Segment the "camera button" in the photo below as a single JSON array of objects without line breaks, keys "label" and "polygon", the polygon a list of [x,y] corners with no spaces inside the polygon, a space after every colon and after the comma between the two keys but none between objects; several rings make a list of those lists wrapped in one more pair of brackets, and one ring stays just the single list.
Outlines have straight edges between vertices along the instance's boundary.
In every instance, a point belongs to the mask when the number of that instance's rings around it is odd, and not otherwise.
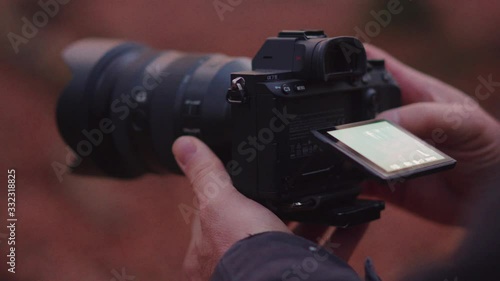
[{"label": "camera button", "polygon": [[306,89],[305,85],[295,85],[295,91],[300,92],[304,92]]},{"label": "camera button", "polygon": [[197,116],[201,115],[201,100],[192,100],[188,99],[184,101],[183,112],[184,116]]},{"label": "camera button", "polygon": [[287,95],[291,93],[292,93],[292,87],[288,84],[283,84],[281,87],[284,94]]}]

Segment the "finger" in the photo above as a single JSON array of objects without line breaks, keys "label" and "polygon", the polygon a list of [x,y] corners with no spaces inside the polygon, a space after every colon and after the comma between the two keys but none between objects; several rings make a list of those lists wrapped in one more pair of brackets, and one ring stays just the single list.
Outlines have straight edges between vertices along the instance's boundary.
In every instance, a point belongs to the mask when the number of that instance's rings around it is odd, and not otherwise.
[{"label": "finger", "polygon": [[[500,127],[495,120],[477,105],[426,103],[416,103],[381,113],[378,117],[393,121],[427,142],[438,147],[442,151],[457,160],[457,164],[453,171],[417,178],[407,181],[403,179],[399,182],[388,182],[389,185],[384,187],[373,182],[366,185],[368,193],[397,204],[422,216],[446,223],[456,223],[457,213],[457,204],[470,195],[473,191],[470,187],[482,185],[480,181],[487,182],[492,172],[488,172],[498,163]],[[447,202],[458,202],[444,204],[435,198],[447,198]],[[459,176],[460,180],[454,179]]]},{"label": "finger", "polygon": [[200,205],[200,209],[210,206],[220,204],[234,195],[236,191],[232,184],[231,180],[219,158],[201,141],[193,137],[181,137],[173,144],[173,153],[180,167],[191,182],[192,187]]},{"label": "finger", "polygon": [[431,102],[431,101],[443,103],[461,102],[465,97],[466,95],[459,90],[444,83],[432,77],[422,73],[404,64],[380,49],[369,44],[364,44],[367,54],[370,59],[384,59],[385,61],[386,68],[393,76],[401,88],[402,92],[402,98],[403,104],[407,104],[419,102]]},{"label": "finger", "polygon": [[441,144],[449,148],[460,145],[461,150],[467,150],[468,146],[472,149],[477,147],[476,141],[481,140],[480,135],[489,127],[490,121],[487,114],[483,114],[477,105],[473,108],[468,108],[461,104],[456,104],[452,105],[435,103],[418,103],[386,111],[378,115],[378,118],[387,119],[401,126],[417,136],[433,144]]}]

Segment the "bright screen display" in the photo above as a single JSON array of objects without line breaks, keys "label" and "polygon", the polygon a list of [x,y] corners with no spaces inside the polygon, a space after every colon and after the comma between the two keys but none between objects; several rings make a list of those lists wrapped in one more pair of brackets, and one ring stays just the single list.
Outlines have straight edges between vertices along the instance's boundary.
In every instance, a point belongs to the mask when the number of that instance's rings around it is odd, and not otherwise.
[{"label": "bright screen display", "polygon": [[445,159],[445,157],[437,151],[420,140],[409,135],[386,121],[380,121],[359,126],[336,130],[326,132],[337,139],[345,145],[356,152],[377,165],[386,172],[396,172],[400,170],[418,168],[422,166],[432,165],[432,163]]}]

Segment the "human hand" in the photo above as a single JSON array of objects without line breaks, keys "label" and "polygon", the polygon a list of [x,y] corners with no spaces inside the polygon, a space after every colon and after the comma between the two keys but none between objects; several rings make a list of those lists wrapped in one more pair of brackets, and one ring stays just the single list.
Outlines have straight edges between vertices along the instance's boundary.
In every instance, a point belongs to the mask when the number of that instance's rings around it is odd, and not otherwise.
[{"label": "human hand", "polygon": [[[388,188],[375,184],[369,184],[367,189],[368,193],[374,194],[427,218],[450,224],[458,223],[474,199],[482,193],[487,186],[500,185],[500,126],[498,122],[481,108],[475,100],[456,89],[444,83],[417,71],[403,64],[379,49],[367,44],[366,49],[369,58],[385,59],[387,69],[395,78],[402,90],[403,107],[384,112],[377,117],[390,120],[400,125],[457,160],[457,165],[453,170],[411,180],[396,185],[391,193]],[[488,89],[484,86],[479,86],[475,94],[478,99],[486,98]],[[494,86],[499,83],[493,82],[490,87]]]},{"label": "human hand", "polygon": [[179,165],[190,181],[196,197],[199,203],[199,213],[194,221],[191,242],[184,263],[184,270],[190,280],[208,280],[213,272],[216,265],[225,252],[235,243],[240,240],[256,234],[271,231],[290,232],[285,224],[269,210],[239,193],[233,186],[230,178],[221,162],[213,152],[201,141],[192,137],[181,137],[173,144],[173,152]]}]

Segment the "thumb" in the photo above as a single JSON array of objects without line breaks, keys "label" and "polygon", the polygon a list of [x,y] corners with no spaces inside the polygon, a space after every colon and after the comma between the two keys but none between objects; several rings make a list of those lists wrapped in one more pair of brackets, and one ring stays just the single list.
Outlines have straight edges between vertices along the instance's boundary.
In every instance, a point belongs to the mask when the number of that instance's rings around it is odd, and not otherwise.
[{"label": "thumb", "polygon": [[234,195],[236,191],[232,184],[231,180],[222,163],[219,159],[210,149],[210,148],[201,141],[193,137],[184,136],[176,140],[173,145],[173,153],[180,167],[191,183],[194,192],[200,205],[200,209],[215,205]]},{"label": "thumb", "polygon": [[231,243],[243,238],[250,234],[254,234],[266,231],[289,231],[285,224],[270,211],[258,203],[247,198],[236,190],[232,184],[231,180],[222,163],[217,157],[204,143],[197,139],[192,137],[181,137],[173,144],[173,153],[181,168],[189,179],[194,190],[195,195],[199,201],[200,217],[201,222],[207,224],[216,229],[217,225],[221,229],[231,229],[227,235],[233,235],[233,240],[229,239],[227,243]]},{"label": "thumb", "polygon": [[431,144],[444,145],[449,148],[458,146],[462,149],[474,143],[486,128],[489,120],[487,115],[482,113],[479,109],[473,109],[467,110],[466,106],[461,106],[457,104],[449,104],[425,102],[423,103],[417,103],[389,110],[382,113],[377,116],[378,119],[386,119],[397,124]]}]

